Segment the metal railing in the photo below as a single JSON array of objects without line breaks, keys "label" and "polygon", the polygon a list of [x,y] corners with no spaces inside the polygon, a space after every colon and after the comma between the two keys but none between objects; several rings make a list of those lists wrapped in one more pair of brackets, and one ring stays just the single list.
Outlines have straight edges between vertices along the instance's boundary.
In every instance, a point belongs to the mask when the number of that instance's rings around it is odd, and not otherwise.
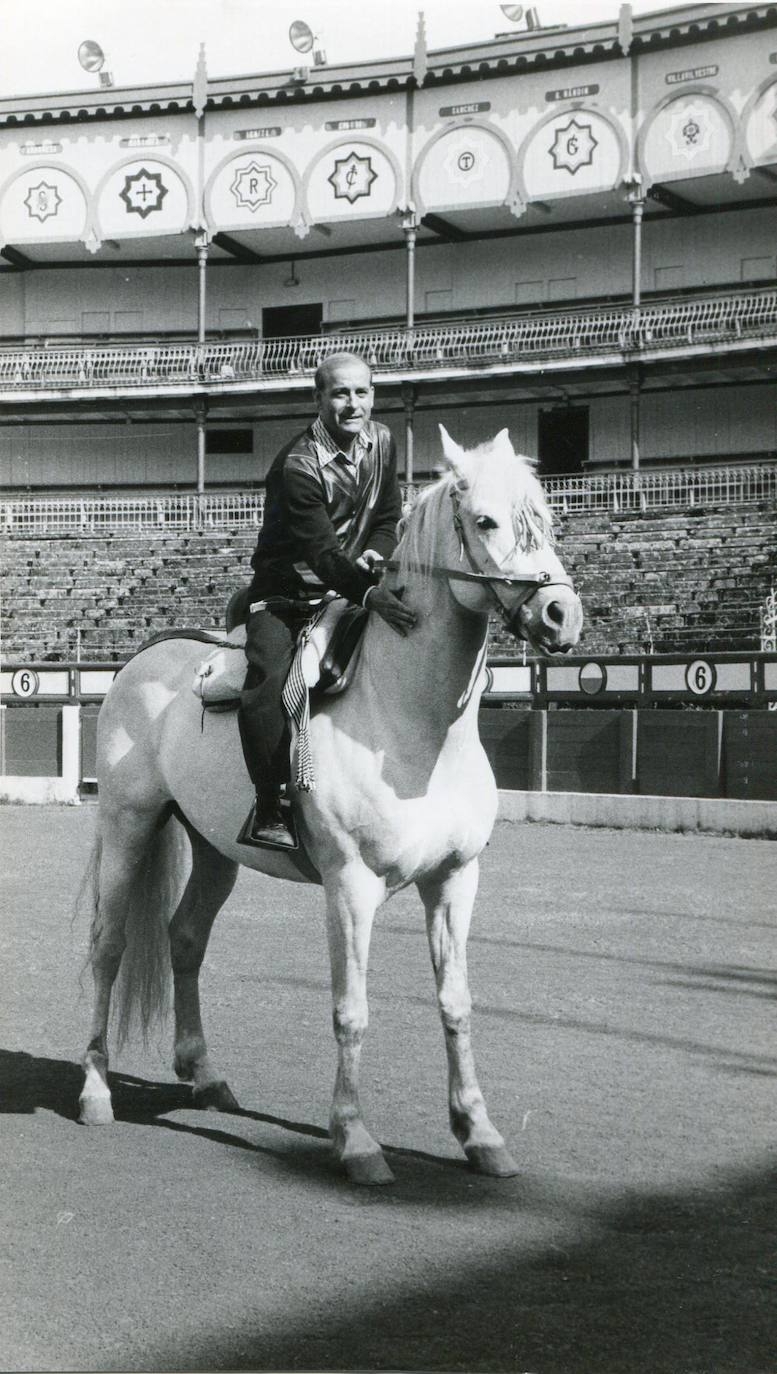
[{"label": "metal railing", "polygon": [[[22,498],[0,502],[0,530],[17,537],[77,533],[97,535],[103,532],[130,534],[139,531],[155,533],[259,528],[263,519],[264,491],[244,493],[182,494],[121,497]],[[765,462],[760,464],[583,475],[548,479],[543,483],[552,509],[558,516],[580,512],[625,512],[656,511],[716,505],[748,505],[777,498],[777,464]],[[404,496],[412,498],[419,484],[404,487]]]},{"label": "metal railing", "polygon": [[0,527],[5,533],[18,536],[78,533],[97,535],[104,532],[131,534],[140,531],[151,533],[174,533],[199,530],[237,528],[258,528],[262,523],[265,492],[228,494],[148,496],[96,498],[28,498],[0,503]]},{"label": "metal railing", "polygon": [[195,344],[154,344],[101,347],[48,347],[24,350],[0,348],[0,393],[52,390],[84,390],[181,387],[192,390],[250,382],[265,384],[311,374],[328,353],[345,349],[364,356],[378,374],[421,375],[427,371],[501,366],[519,368],[539,360],[572,358],[578,361],[609,355],[632,359],[643,354],[777,338],[777,290],[766,289],[749,293],[609,310],[582,310],[384,330],[353,330],[340,333],[248,341]]},{"label": "metal railing", "polygon": [[643,469],[636,473],[628,472],[546,479],[543,484],[552,509],[561,514],[590,511],[633,512],[715,505],[739,505],[777,498],[777,465],[769,463],[747,465],[660,470]]}]

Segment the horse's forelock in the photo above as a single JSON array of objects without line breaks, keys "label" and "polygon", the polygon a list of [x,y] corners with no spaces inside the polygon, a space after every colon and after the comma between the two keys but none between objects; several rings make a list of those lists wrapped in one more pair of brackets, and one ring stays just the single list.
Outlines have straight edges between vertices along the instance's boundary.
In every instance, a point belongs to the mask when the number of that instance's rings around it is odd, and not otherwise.
[{"label": "horse's forelock", "polygon": [[[418,494],[412,507],[401,519],[398,527],[399,541],[396,552],[400,580],[403,584],[411,570],[425,573],[434,565],[438,536],[446,505],[456,481],[453,472],[446,472],[441,478]],[[547,544],[552,546],[555,542],[553,518],[536,471],[536,460],[524,455],[514,454],[504,471],[505,483],[499,490],[506,496],[505,488],[512,488],[511,516],[516,540],[527,552]],[[463,490],[462,498],[465,503],[471,491],[476,487],[479,468],[485,476],[494,474],[476,461],[469,488]],[[492,453],[492,443],[488,442],[468,452],[468,457],[486,460]]]}]

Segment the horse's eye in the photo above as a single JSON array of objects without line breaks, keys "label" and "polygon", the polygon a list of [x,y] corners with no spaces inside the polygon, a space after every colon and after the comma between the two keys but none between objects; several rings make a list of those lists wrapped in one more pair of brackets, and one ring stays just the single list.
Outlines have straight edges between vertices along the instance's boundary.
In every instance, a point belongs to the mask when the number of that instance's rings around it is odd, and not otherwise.
[{"label": "horse's eye", "polygon": [[478,529],[488,531],[498,528],[497,523],[491,516],[483,515],[476,518],[475,523]]}]

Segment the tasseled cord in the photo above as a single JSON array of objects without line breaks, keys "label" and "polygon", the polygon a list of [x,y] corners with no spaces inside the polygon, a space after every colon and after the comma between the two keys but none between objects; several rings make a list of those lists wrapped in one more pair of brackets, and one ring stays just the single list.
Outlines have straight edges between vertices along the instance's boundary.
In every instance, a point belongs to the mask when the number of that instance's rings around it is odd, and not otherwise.
[{"label": "tasseled cord", "polygon": [[307,635],[303,632],[292,662],[282,693],[282,703],[288,719],[292,721],[297,731],[297,769],[296,786],[299,791],[310,792],[315,789],[315,779],[313,771],[310,744],[310,705],[308,688],[303,674],[301,660]]}]

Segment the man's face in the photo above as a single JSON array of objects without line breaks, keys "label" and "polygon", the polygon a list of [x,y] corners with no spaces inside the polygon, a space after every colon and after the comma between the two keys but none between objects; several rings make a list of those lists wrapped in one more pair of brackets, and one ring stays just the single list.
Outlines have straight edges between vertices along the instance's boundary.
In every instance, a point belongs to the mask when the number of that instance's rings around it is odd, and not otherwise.
[{"label": "man's face", "polygon": [[314,394],[321,419],[338,444],[347,451],[370,418],[374,399],[374,390],[371,384],[369,369],[361,362],[335,363],[327,374],[323,387]]}]

